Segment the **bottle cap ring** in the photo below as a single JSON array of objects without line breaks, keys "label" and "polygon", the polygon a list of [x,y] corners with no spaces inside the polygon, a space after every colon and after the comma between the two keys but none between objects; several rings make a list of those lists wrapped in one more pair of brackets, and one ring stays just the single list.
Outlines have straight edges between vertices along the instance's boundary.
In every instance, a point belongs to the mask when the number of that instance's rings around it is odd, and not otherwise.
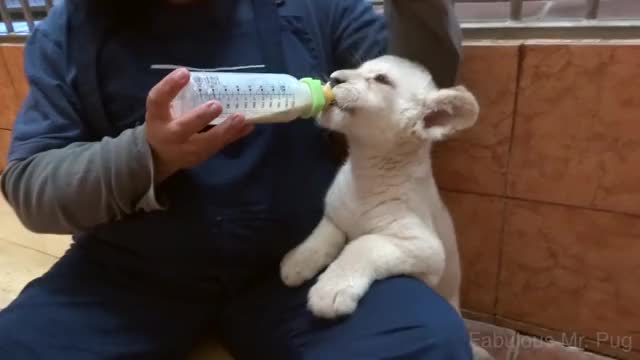
[{"label": "bottle cap ring", "polygon": [[328,102],[326,98],[327,92],[331,97],[330,92],[327,91],[320,80],[316,79],[308,78],[303,78],[299,80],[308,86],[310,90],[312,103],[310,109],[306,113],[302,114],[302,118],[309,118],[318,115]]}]

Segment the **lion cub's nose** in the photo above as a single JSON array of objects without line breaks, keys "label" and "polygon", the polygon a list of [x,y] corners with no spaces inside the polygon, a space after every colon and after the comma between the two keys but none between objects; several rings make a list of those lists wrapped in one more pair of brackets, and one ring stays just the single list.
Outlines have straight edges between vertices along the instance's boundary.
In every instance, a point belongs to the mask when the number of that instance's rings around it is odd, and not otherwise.
[{"label": "lion cub's nose", "polygon": [[341,84],[345,83],[346,81],[345,79],[339,76],[333,75],[332,75],[329,80],[329,83],[331,87],[334,87]]}]

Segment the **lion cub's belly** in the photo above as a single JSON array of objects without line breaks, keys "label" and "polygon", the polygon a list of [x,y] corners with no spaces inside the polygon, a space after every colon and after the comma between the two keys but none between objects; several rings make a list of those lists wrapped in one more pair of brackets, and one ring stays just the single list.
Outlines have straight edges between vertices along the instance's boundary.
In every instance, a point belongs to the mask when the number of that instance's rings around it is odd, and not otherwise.
[{"label": "lion cub's belly", "polygon": [[359,215],[361,214],[362,201],[355,196],[352,182],[339,173],[338,176],[327,194],[326,203],[326,212],[331,221],[343,231],[351,238],[357,234],[361,233],[365,230]]}]

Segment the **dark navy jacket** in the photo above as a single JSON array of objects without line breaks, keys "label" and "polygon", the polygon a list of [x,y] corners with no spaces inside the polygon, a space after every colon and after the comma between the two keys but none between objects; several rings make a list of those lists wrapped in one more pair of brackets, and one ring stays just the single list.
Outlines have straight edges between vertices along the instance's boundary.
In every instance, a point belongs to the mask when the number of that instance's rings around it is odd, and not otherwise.
[{"label": "dark navy jacket", "polygon": [[[68,1],[57,6],[30,37],[25,50],[25,71],[29,79],[30,90],[14,126],[9,161],[17,161],[50,149],[62,148],[72,143],[97,141],[106,136],[113,137],[144,122],[144,106],[147,93],[168,71],[149,68],[154,64],[171,64],[200,68],[265,64],[259,71],[287,73],[297,77],[325,78],[336,69],[356,66],[363,61],[384,54],[387,49],[387,31],[383,17],[374,12],[368,2],[361,0],[241,0],[200,3],[181,7],[171,6],[158,10],[148,31],[133,33],[104,27],[87,16],[81,2]],[[159,277],[192,283],[216,291],[229,290],[260,275],[276,271],[278,263],[285,252],[308,235],[322,215],[324,195],[338,167],[326,135],[313,121],[299,120],[285,124],[259,125],[251,135],[229,146],[200,165],[172,176],[159,187],[158,193],[168,201],[168,210],[136,213],[121,220],[100,225],[74,236],[75,241],[104,262],[124,264],[128,267],[156,273]]]}]

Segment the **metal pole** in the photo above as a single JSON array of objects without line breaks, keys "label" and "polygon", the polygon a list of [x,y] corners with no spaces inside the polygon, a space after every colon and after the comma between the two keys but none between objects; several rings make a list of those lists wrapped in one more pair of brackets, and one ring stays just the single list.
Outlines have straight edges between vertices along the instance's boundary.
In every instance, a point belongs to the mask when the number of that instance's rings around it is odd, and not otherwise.
[{"label": "metal pole", "polygon": [[510,0],[510,19],[513,21],[518,21],[522,19],[523,0]]},{"label": "metal pole", "polygon": [[598,17],[599,10],[600,4],[600,0],[587,0],[588,8],[587,12],[585,16],[586,19],[597,19]]},{"label": "metal pole", "polygon": [[4,22],[7,33],[13,33],[14,31],[13,24],[7,8],[5,0],[0,0],[0,14],[2,18],[3,23]]},{"label": "metal pole", "polygon": [[31,12],[30,6],[28,2],[28,0],[20,0],[21,5],[24,16],[27,22],[30,33],[34,28],[34,21],[33,16]]}]

